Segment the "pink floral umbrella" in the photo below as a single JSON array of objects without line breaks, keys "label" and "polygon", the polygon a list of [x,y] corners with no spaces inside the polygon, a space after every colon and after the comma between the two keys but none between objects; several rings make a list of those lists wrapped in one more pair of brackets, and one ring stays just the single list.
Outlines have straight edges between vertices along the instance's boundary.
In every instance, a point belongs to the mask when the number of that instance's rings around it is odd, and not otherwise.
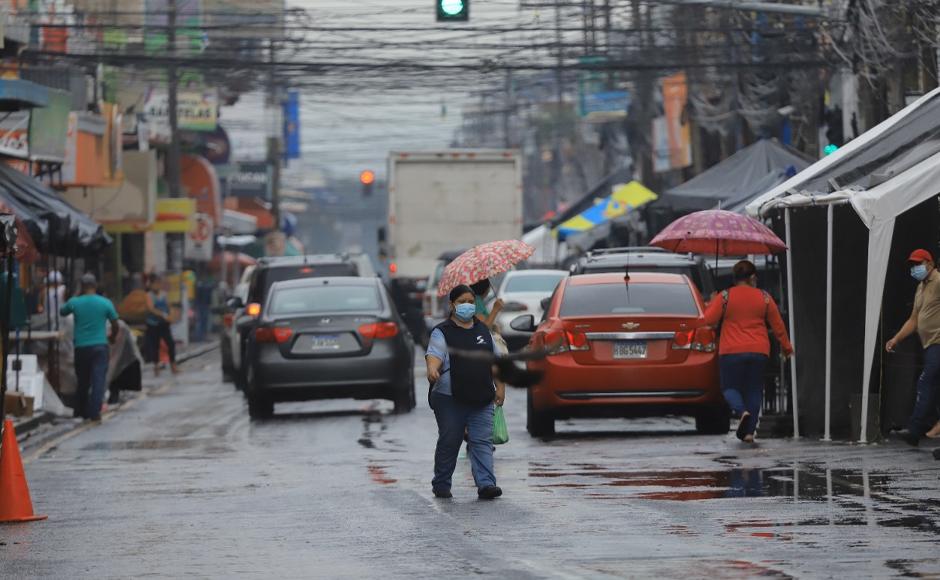
[{"label": "pink floral umbrella", "polygon": [[651,241],[651,245],[678,253],[713,254],[717,256],[741,256],[751,254],[763,255],[781,252],[786,249],[785,243],[765,225],[751,217],[723,210],[705,210],[686,215],[674,221],[661,232]]},{"label": "pink floral umbrella", "polygon": [[507,240],[485,243],[474,247],[460,255],[445,268],[438,286],[438,296],[445,296],[455,287],[462,284],[472,284],[510,270],[515,265],[529,258],[534,253],[535,248],[519,240]]}]

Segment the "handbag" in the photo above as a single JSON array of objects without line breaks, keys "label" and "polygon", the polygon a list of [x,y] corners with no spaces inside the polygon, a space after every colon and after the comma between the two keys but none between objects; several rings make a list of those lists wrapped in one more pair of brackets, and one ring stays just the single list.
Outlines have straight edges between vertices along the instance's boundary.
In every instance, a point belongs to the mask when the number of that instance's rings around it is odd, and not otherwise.
[{"label": "handbag", "polygon": [[493,435],[492,439],[493,445],[501,445],[509,442],[509,435],[504,413],[502,406],[496,406],[494,413]]}]

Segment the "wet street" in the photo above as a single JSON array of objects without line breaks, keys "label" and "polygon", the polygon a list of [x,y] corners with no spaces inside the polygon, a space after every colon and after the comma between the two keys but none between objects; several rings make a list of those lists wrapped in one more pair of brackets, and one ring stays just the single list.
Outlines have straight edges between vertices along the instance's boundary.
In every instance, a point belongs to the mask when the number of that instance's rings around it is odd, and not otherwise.
[{"label": "wet street", "polygon": [[925,448],[911,450],[896,443],[868,446],[772,440],[748,449],[729,436],[697,436],[690,420],[561,421],[557,438],[533,441],[525,431],[525,392],[510,389],[506,407],[512,441],[496,450],[497,474],[505,496],[494,502],[478,501],[465,457],[458,463],[453,500],[434,499],[429,485],[436,427],[426,402],[423,369],[418,378],[418,410],[403,416],[390,415],[391,403],[344,401],[280,405],[274,420],[251,422],[240,392],[219,380],[218,352],[190,361],[179,379],[113,416],[100,427],[87,429],[50,447],[25,448],[26,468],[36,510],[50,516],[46,522],[0,527],[0,575],[4,578],[250,577],[309,578],[432,578],[488,575],[495,578],[898,577],[940,576],[940,466]]}]

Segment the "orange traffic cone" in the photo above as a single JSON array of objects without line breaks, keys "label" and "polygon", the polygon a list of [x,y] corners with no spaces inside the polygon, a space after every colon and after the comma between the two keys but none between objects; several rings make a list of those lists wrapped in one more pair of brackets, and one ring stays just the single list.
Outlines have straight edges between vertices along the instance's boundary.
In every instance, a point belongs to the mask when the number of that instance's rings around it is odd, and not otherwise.
[{"label": "orange traffic cone", "polygon": [[47,519],[47,515],[36,515],[35,516],[12,422],[8,419],[4,423],[2,442],[0,442],[0,523],[24,522]]}]

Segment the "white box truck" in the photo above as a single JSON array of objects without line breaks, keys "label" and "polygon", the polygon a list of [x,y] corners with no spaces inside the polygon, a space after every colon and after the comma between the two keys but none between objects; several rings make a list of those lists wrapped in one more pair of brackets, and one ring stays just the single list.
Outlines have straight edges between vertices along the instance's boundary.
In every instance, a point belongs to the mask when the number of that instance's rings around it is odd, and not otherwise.
[{"label": "white box truck", "polygon": [[519,239],[522,235],[522,179],[521,154],[515,150],[471,149],[453,149],[435,151],[391,152],[388,161],[388,191],[389,197],[387,255],[390,276],[401,285],[412,286],[411,296],[417,299],[423,289],[422,304],[427,324],[432,324],[442,317],[443,310],[436,296],[437,280],[443,268],[444,256],[488,241]]}]

